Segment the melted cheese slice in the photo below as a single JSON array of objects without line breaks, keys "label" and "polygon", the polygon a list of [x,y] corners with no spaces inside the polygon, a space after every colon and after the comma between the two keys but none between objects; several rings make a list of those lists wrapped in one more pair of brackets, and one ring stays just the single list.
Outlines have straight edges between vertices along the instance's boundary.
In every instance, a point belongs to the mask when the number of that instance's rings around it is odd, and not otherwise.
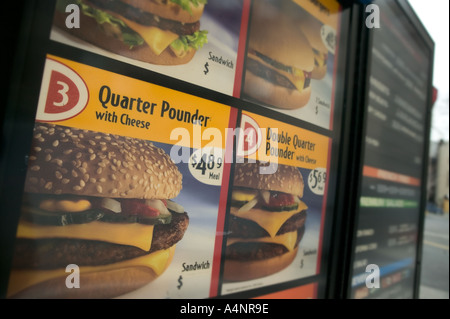
[{"label": "melted cheese slice", "polygon": [[90,209],[92,205],[89,201],[84,199],[78,200],[60,200],[49,199],[41,201],[39,208],[52,212],[56,212],[60,211],[67,212],[81,212]]},{"label": "melted cheese slice", "polygon": [[100,222],[98,221],[82,224],[75,224],[63,226],[46,226],[33,224],[27,221],[21,220],[18,226],[17,237],[20,238],[39,239],[48,238],[71,238],[91,240],[96,240],[125,245],[134,246],[149,252],[151,246],[153,235],[154,226],[135,223],[125,224]]},{"label": "melted cheese slice", "polygon": [[236,201],[245,202],[251,201],[253,199],[258,195],[258,192],[257,191],[247,190],[233,190],[232,195],[232,199]]},{"label": "melted cheese slice", "polygon": [[127,25],[129,27],[139,34],[144,40],[153,52],[158,56],[173,42],[180,36],[170,31],[165,30],[152,26],[145,26],[132,21],[120,16],[120,19],[124,21]]},{"label": "melted cheese slice", "polygon": [[250,242],[269,243],[273,243],[282,245],[286,247],[289,251],[293,251],[294,250],[297,239],[297,231],[292,231],[294,232],[290,232],[271,238],[272,237],[252,238],[231,238],[227,239],[227,246],[229,246],[237,242]]},{"label": "melted cheese slice", "polygon": [[326,64],[325,55],[325,54],[319,52],[319,53],[314,52],[314,58],[318,65],[318,67],[321,67],[325,65]]},{"label": "melted cheese slice", "polygon": [[[117,269],[121,269],[127,267],[138,267],[140,266],[150,268],[158,275],[162,274],[166,268],[170,255],[170,250],[175,247],[164,250],[160,250],[150,254],[136,258],[112,264],[100,266],[85,266],[79,267],[80,272],[80,286],[83,287],[83,274],[94,272],[99,272]],[[8,297],[12,296],[26,288],[44,281],[60,277],[63,283],[69,274],[65,272],[65,269],[55,269],[53,270],[15,270],[11,271],[8,292]]]},{"label": "melted cheese slice", "polygon": [[300,200],[298,210],[275,212],[255,208],[245,212],[239,212],[237,207],[231,207],[230,213],[240,218],[251,220],[255,222],[269,233],[270,237],[274,238],[281,227],[289,218],[298,213],[302,211],[307,209],[307,205]]},{"label": "melted cheese slice", "polygon": [[295,75],[280,69],[274,67],[263,60],[257,56],[251,53],[248,53],[248,56],[264,65],[265,66],[281,74],[287,78],[292,82],[299,92],[302,92],[304,88],[305,81],[305,77],[302,70],[297,70],[295,71]]}]

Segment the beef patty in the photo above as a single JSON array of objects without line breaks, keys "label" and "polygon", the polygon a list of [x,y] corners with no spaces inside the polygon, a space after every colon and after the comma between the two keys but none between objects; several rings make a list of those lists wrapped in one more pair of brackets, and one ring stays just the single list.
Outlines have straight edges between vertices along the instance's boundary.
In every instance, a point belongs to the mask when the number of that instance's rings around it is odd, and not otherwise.
[{"label": "beef patty", "polygon": [[163,18],[148,12],[136,8],[118,0],[89,0],[89,2],[102,9],[111,11],[121,15],[130,20],[145,26],[152,26],[157,27],[163,30],[168,30],[180,35],[190,35],[199,30],[200,28],[200,22],[189,23],[185,23]]},{"label": "beef patty", "polygon": [[82,266],[96,266],[114,263],[138,257],[160,250],[167,249],[175,244],[182,239],[189,223],[189,218],[187,214],[172,213],[172,223],[165,225],[155,225],[153,235],[152,243],[150,251],[145,251],[137,247],[92,240],[75,239],[67,238],[56,238],[34,239],[18,238],[16,241],[13,263],[13,267],[17,269],[33,268],[44,269],[52,269],[64,267],[72,263]]},{"label": "beef patty", "polygon": [[[251,242],[237,242],[227,247],[226,252],[226,259],[232,260],[243,261],[260,260],[267,259],[282,255],[288,252],[288,249],[284,246],[280,244],[273,243]],[[305,226],[303,226],[297,230],[297,238],[295,246],[297,248],[304,234]]]},{"label": "beef patty", "polygon": [[[266,230],[261,227],[254,221],[237,217],[232,214],[229,220],[229,237],[246,238],[257,238],[270,236],[269,235]],[[280,235],[285,233],[294,231],[300,228],[305,224],[306,218],[306,211],[301,211],[288,219],[280,228],[276,235]]]}]

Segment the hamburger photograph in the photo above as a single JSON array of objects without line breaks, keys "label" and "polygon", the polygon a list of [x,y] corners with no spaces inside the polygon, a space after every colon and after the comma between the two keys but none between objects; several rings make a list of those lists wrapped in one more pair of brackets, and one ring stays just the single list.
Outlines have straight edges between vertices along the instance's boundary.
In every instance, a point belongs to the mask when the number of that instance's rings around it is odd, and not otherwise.
[{"label": "hamburger photograph", "polygon": [[285,4],[294,5],[283,0],[281,4],[274,1],[261,0],[253,2],[249,25],[249,36],[244,76],[243,95],[249,98],[277,108],[289,110],[302,108],[309,102],[311,94],[311,79],[314,66],[314,55],[311,47],[305,35],[300,31],[298,19],[293,15],[289,14],[284,7]]},{"label": "hamburger photograph", "polygon": [[[182,176],[177,167],[165,152],[148,141],[45,123],[36,123],[34,128],[23,199],[7,298],[113,298],[135,290],[148,284],[164,273],[171,263],[177,243],[181,242],[189,224],[189,217],[182,206],[171,200],[179,194],[182,188]],[[73,264],[79,266],[80,288],[69,289],[66,285],[66,278],[71,274],[66,272],[66,267]]]},{"label": "hamburger photograph", "polygon": [[[200,30],[200,22],[207,0],[57,0],[54,21],[54,25],[64,32],[68,32],[75,37],[113,53],[133,59],[157,65],[178,65],[185,64],[192,60],[197,51],[207,42],[207,30]],[[66,21],[68,14],[65,10],[69,4],[77,4],[80,10],[80,28],[67,28]]]},{"label": "hamburger photograph", "polygon": [[302,200],[304,192],[304,183],[302,175],[298,168],[279,164],[276,172],[272,174],[261,174],[260,169],[264,169],[264,164],[258,163],[241,163],[236,165],[232,191],[226,242],[225,260],[223,264],[223,282],[240,282],[265,277],[277,273],[289,266],[296,257],[299,250],[300,243],[304,235],[308,207]]},{"label": "hamburger photograph", "polygon": [[300,27],[301,27],[301,30],[308,40],[313,52],[314,56],[314,68],[311,74],[312,79],[320,80],[324,78],[327,72],[328,50],[323,41],[321,36],[322,28],[323,24],[313,17],[306,13],[302,15]]}]

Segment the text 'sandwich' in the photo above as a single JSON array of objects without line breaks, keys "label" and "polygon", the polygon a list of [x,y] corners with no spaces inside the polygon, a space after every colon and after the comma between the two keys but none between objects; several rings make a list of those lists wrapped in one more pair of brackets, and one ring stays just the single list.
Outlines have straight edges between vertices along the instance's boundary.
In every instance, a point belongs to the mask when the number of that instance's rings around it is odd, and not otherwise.
[{"label": "text 'sandwich'", "polygon": [[246,62],[246,69],[244,87],[244,94],[258,101],[283,109],[296,109],[305,106],[310,99],[311,91],[311,75],[314,65],[314,58],[312,50],[306,38],[299,29],[298,24],[286,13],[268,3],[267,0],[254,1],[250,25],[249,40]]},{"label": "text 'sandwich'", "polygon": [[[145,62],[161,65],[176,65],[188,63],[194,56],[197,50],[207,43],[207,31],[200,30],[200,20],[207,0],[58,0],[55,12],[54,24],[60,28],[87,42],[117,54]],[[80,9],[80,28],[67,28],[66,23],[69,14],[65,12],[68,4],[77,4]]]},{"label": "text 'sandwich'", "polygon": [[[20,222],[18,226],[14,257],[8,291],[8,298],[108,298],[121,295],[145,285],[163,273],[172,260],[176,243],[182,239],[189,223],[189,219],[183,208],[170,200],[178,195],[182,187],[182,176],[175,165],[164,151],[147,141],[44,123],[36,123],[30,155]],[[65,271],[68,265],[79,266],[80,287],[71,289],[65,284],[69,273]]]},{"label": "text 'sandwich'", "polygon": [[279,164],[276,172],[272,174],[260,174],[261,163],[244,163],[236,165],[232,194],[226,251],[224,265],[223,278],[224,282],[234,282],[255,279],[273,274],[285,268],[291,264],[297,254],[299,244],[304,234],[307,205],[299,199],[303,197],[304,182],[298,168]]}]

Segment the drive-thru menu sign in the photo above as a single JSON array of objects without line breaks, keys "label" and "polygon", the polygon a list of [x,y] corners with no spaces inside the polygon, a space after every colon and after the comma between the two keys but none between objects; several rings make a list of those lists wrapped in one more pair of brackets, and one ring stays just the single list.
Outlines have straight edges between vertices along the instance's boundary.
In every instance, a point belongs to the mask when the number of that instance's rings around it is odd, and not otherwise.
[{"label": "drive-thru menu sign", "polygon": [[[0,261],[0,298],[121,298],[168,299],[239,298],[282,298],[286,299],[344,297],[333,292],[340,279],[331,275],[342,261],[335,242],[354,246],[352,268],[343,271],[352,278],[349,297],[411,297],[415,275],[423,189],[426,141],[429,74],[432,58],[397,3],[380,3],[382,29],[374,31],[367,86],[366,120],[361,171],[360,192],[352,197],[359,202],[355,238],[348,238],[339,228],[341,221],[350,220],[338,194],[347,169],[356,161],[347,144],[355,129],[347,121],[360,106],[351,99],[354,73],[364,77],[366,70],[355,70],[358,61],[365,59],[366,52],[358,52],[355,34],[362,28],[352,18],[350,1],[326,0],[38,0],[27,2],[30,16],[17,58],[8,101],[7,123],[0,150],[0,227],[2,251]],[[379,265],[382,289],[370,291],[365,284],[367,264]]]},{"label": "drive-thru menu sign", "polygon": [[[422,178],[423,169],[426,165],[425,150],[425,139],[428,98],[428,79],[430,67],[430,52],[426,49],[413,26],[402,13],[398,4],[378,1],[381,19],[381,28],[374,31],[371,49],[371,59],[366,109],[367,113],[365,138],[363,149],[362,179],[360,188],[358,224],[355,236],[351,298],[377,297],[382,298],[412,298],[417,256],[418,230],[421,211],[422,185],[425,181]],[[366,284],[366,267],[369,263],[378,266],[380,271],[380,288],[368,288]]]},{"label": "drive-thru menu sign", "polygon": [[[239,0],[140,1],[58,0],[50,3],[39,2],[36,16],[47,23],[30,34],[31,39],[39,32],[43,41],[29,49],[39,70],[24,74],[36,86],[28,101],[18,103],[26,109],[27,141],[15,150],[25,162],[21,170],[23,184],[14,191],[23,195],[8,211],[16,218],[14,243],[9,244],[11,253],[6,294],[6,298],[185,298],[242,297],[324,298],[325,294],[329,236],[333,212],[335,174],[343,103],[342,95],[336,94],[344,84],[342,72],[337,71],[347,46],[340,41],[341,24],[346,24],[340,3],[334,0],[309,1]],[[259,164],[243,165],[238,158],[248,161],[269,162],[279,168],[268,174],[257,174]],[[266,100],[254,92],[255,83],[265,83]],[[272,32],[271,42],[264,36]]]}]

